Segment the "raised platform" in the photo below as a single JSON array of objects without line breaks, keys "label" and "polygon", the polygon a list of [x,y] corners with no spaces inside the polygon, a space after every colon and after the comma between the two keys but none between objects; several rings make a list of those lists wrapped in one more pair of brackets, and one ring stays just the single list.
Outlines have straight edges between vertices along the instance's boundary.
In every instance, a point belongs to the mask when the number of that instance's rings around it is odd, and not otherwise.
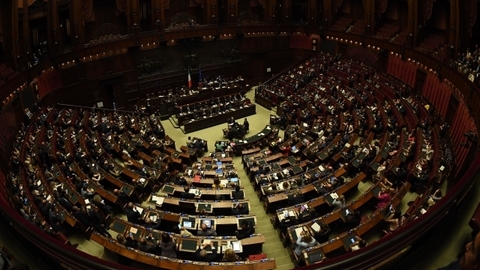
[{"label": "raised platform", "polygon": [[256,112],[256,108],[255,103],[246,107],[225,113],[216,115],[212,117],[202,118],[188,123],[184,125],[184,129],[185,133],[188,133],[214,126],[219,124],[226,123],[229,118],[233,117],[237,119],[255,114]]}]

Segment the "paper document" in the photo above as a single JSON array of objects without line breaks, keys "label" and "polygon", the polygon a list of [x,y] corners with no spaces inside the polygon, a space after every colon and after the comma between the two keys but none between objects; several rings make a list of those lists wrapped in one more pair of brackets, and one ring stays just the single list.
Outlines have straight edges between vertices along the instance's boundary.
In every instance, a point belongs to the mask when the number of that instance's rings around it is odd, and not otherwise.
[{"label": "paper document", "polygon": [[133,234],[136,234],[138,230],[137,228],[131,227],[129,231]]},{"label": "paper document", "polygon": [[315,222],[311,225],[311,227],[314,231],[319,232],[321,231],[321,228],[319,224]]},{"label": "paper document", "polygon": [[135,210],[139,212],[141,215],[143,212],[143,208],[135,206]]},{"label": "paper document", "polygon": [[236,242],[232,242],[233,250],[236,252],[240,252],[241,250],[241,242],[239,241],[234,241]]},{"label": "paper document", "polygon": [[302,231],[303,233],[303,227],[299,227],[295,229],[295,232],[298,238],[302,237],[301,236]]},{"label": "paper document", "polygon": [[157,196],[153,195],[152,198],[152,202],[153,200],[156,204],[161,205],[162,205],[164,201],[164,197]]}]

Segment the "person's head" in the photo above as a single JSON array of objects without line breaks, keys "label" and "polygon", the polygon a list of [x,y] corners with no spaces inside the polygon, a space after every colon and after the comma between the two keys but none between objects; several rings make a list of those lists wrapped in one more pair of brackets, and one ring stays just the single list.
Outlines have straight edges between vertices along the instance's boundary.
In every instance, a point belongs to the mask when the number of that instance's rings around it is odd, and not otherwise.
[{"label": "person's head", "polygon": [[467,244],[465,248],[465,252],[461,258],[459,262],[460,266],[462,270],[468,270],[479,269],[480,267],[480,233],[477,233],[473,240]]},{"label": "person's head", "polygon": [[244,230],[248,228],[250,226],[248,221],[244,220],[243,220],[241,224],[242,229],[244,229]]},{"label": "person's head", "polygon": [[99,196],[101,195],[95,194],[93,198],[94,201],[98,203],[100,203],[102,200],[103,199]]},{"label": "person's head", "polygon": [[206,231],[208,228],[207,224],[206,223],[202,223],[201,225],[201,229],[202,231]]},{"label": "person's head", "polygon": [[152,221],[149,217],[145,217],[144,221],[145,221],[146,224],[148,224],[152,223]]},{"label": "person's head", "polygon": [[147,244],[146,238],[145,237],[141,237],[139,240],[139,242],[140,244],[145,245]]},{"label": "person's head", "polygon": [[205,249],[201,249],[199,253],[200,257],[205,258],[207,255],[207,251]]},{"label": "person's head", "polygon": [[122,234],[118,234],[117,237],[117,241],[122,244],[125,244],[126,240],[124,236]]},{"label": "person's head", "polygon": [[184,188],[184,192],[188,193],[190,189],[190,187],[189,186],[185,186]]},{"label": "person's head", "polygon": [[172,239],[168,233],[162,233],[161,238],[161,239],[163,243],[167,243],[171,242]]},{"label": "person's head", "polygon": [[226,249],[224,253],[224,261],[231,262],[235,262],[236,260],[236,255],[234,251],[235,250],[228,248],[230,249]]},{"label": "person's head", "polygon": [[235,191],[239,192],[240,190],[240,186],[238,185],[235,186]]},{"label": "person's head", "polygon": [[305,234],[307,235],[303,236],[303,242],[308,243],[312,242],[312,238],[310,234]]},{"label": "person's head", "polygon": [[243,203],[239,203],[237,206],[238,209],[243,209],[244,208],[244,204]]},{"label": "person's head", "polygon": [[366,241],[362,239],[363,240],[360,240],[358,245],[359,245],[360,248],[362,248],[366,246],[367,245]]},{"label": "person's head", "polygon": [[129,202],[127,206],[128,208],[133,209],[134,204],[132,203],[134,202]]}]

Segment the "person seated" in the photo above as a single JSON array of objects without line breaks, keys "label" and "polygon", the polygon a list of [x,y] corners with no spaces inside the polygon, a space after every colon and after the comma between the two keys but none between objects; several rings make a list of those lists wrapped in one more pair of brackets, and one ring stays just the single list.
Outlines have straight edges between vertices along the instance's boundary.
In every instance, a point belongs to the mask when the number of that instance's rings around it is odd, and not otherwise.
[{"label": "person seated", "polygon": [[114,188],[113,192],[121,202],[123,204],[128,204],[130,202],[130,198],[123,190],[115,189]]},{"label": "person seated", "polygon": [[132,202],[129,202],[125,208],[125,212],[127,217],[127,220],[132,223],[139,224],[141,225],[144,222],[141,216],[141,214],[137,211]]},{"label": "person seated", "polygon": [[394,233],[393,232],[400,227],[401,223],[401,213],[400,211],[396,211],[385,221],[387,222],[387,226],[385,230],[382,231],[386,234]]},{"label": "person seated", "polygon": [[200,229],[197,233],[198,236],[217,236],[217,234],[214,230],[209,227],[208,227],[206,223],[202,223],[201,226],[201,231]]},{"label": "person seated", "polygon": [[98,207],[101,210],[104,215],[107,215],[111,214],[112,208],[111,206],[105,204],[100,195],[96,194],[95,194],[92,201],[94,205]]},{"label": "person seated", "polygon": [[158,245],[161,250],[161,256],[162,256],[175,259],[177,256],[175,249],[176,248],[176,244],[175,239],[165,232],[163,232],[161,236],[161,240],[159,242],[158,240]]},{"label": "person seated", "polygon": [[235,187],[235,191],[232,191],[232,199],[244,199],[244,192],[241,190],[239,185],[237,184]]},{"label": "person seated", "polygon": [[314,218],[316,213],[314,208],[312,207],[307,207],[301,206],[299,210],[298,219],[300,223],[303,223],[308,221]]},{"label": "person seated", "polygon": [[195,194],[188,192],[190,191],[190,187],[189,186],[185,186],[184,189],[184,193],[183,191],[180,195],[181,198],[188,199],[193,199],[195,196]]},{"label": "person seated", "polygon": [[137,241],[134,240],[132,234],[130,233],[126,238],[124,235],[120,234],[117,235],[117,241],[127,247],[134,248],[136,249],[137,247]]},{"label": "person seated", "polygon": [[175,176],[173,180],[174,184],[177,185],[187,185],[188,183],[186,179],[182,176]]},{"label": "person seated", "polygon": [[310,234],[307,234],[303,231],[302,231],[296,242],[295,250],[294,251],[297,256],[301,256],[303,251],[304,250],[310,247],[312,247],[318,244],[316,240],[313,238],[312,238]]},{"label": "person seated", "polygon": [[224,144],[220,141],[217,141],[215,145],[215,148],[217,152],[223,152],[224,148]]},{"label": "person seated", "polygon": [[[212,262],[217,260],[217,250],[214,245],[213,242],[208,243],[210,244],[203,244],[196,250],[195,255],[197,259],[197,261]],[[207,252],[207,248],[209,249]]]},{"label": "person seated", "polygon": [[359,250],[361,248],[365,247],[367,244],[367,242],[359,237],[360,236],[355,236],[355,242],[350,245],[350,250],[353,251]]},{"label": "person seated", "polygon": [[155,222],[149,217],[145,217],[143,226],[147,228],[156,229],[154,230],[159,230],[161,225],[161,219],[160,219],[156,222]]},{"label": "person seated", "polygon": [[303,202],[304,202],[304,197],[303,193],[299,190],[295,190],[293,194],[288,196],[288,201],[290,205],[294,205],[299,204]]},{"label": "person seated", "polygon": [[356,211],[348,211],[347,215],[345,217],[345,225],[350,229],[357,227],[360,223],[360,213],[357,209]]},{"label": "person seated", "polygon": [[249,213],[249,209],[243,203],[239,203],[234,207],[232,209],[232,215],[244,215]]},{"label": "person seated", "polygon": [[[145,237],[141,237],[138,243],[138,249],[143,252],[155,254],[156,250],[156,245],[155,245],[148,243],[146,238]],[[147,237],[151,239],[155,242],[152,234],[150,233]]]},{"label": "person seated", "polygon": [[243,220],[241,224],[241,227],[242,229],[238,231],[238,230],[234,233],[238,240],[239,240],[250,237],[254,232],[254,229],[253,224],[245,220]]},{"label": "person seated", "polygon": [[332,212],[337,211],[341,209],[345,206],[345,199],[344,195],[341,195],[337,197],[339,198],[335,198],[332,203],[333,208]]},{"label": "person seated", "polygon": [[390,204],[391,198],[391,197],[390,193],[388,189],[382,187],[377,197],[377,208],[380,209]]},{"label": "person seated", "polygon": [[225,250],[224,255],[222,259],[222,262],[233,262],[242,261],[243,259],[234,252],[234,250],[229,248]]}]

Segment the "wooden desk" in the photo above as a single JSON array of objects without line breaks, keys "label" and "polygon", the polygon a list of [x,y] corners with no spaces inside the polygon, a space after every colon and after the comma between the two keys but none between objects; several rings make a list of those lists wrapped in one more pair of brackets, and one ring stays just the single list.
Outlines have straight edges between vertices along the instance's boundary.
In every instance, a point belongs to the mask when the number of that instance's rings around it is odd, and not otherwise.
[{"label": "wooden desk", "polygon": [[199,262],[177,259],[172,259],[142,252],[134,249],[128,248],[113,239],[103,236],[96,232],[94,232],[91,237],[92,240],[103,246],[107,249],[122,256],[156,267],[164,269],[201,270],[208,270],[212,269],[217,270],[266,270],[275,269],[276,267],[275,259],[271,258],[262,260],[254,261],[237,262],[213,263],[211,266],[209,263]]},{"label": "wooden desk", "polygon": [[182,213],[187,213],[188,210],[198,213],[196,209],[198,204],[211,204],[211,209],[218,215],[220,214],[217,212],[226,213],[231,213],[231,210],[236,203],[242,203],[250,209],[251,209],[250,205],[248,200],[226,200],[222,201],[212,200],[187,200],[171,197],[160,197],[163,198],[161,203],[157,201],[152,200],[154,195],[150,195],[147,200],[148,203],[158,208],[175,212]]}]

